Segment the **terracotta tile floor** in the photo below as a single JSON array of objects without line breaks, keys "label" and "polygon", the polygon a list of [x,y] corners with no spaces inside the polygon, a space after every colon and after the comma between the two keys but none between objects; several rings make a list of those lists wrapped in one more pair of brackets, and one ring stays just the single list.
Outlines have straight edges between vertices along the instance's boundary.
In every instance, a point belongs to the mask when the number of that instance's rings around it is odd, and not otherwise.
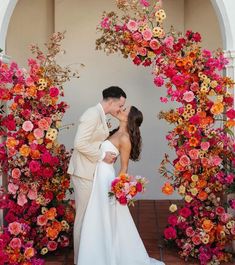
[{"label": "terracotta tile floor", "polygon": [[[160,247],[159,247],[162,243],[162,234],[167,222],[166,222],[168,214],[169,214],[168,209],[171,203],[175,203],[180,206],[180,201],[161,200],[157,201],[151,200],[142,200],[136,202],[135,207],[130,207],[130,210],[139,232],[147,250],[150,256],[155,258],[159,260],[162,259],[166,265],[193,265],[200,264],[194,260],[186,262],[180,259],[177,253],[174,249],[167,249],[165,246],[160,252]],[[47,257],[46,265],[73,265],[73,249],[67,249],[61,253]],[[235,265],[235,259],[233,263],[227,263],[227,265]]]}]

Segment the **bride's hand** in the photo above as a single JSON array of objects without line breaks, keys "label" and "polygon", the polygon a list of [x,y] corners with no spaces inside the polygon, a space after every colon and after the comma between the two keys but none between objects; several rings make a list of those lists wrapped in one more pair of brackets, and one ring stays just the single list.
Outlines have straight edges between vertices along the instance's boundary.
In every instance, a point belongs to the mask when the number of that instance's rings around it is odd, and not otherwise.
[{"label": "bride's hand", "polygon": [[111,164],[115,162],[116,160],[116,154],[112,152],[106,152],[105,155],[105,159],[104,157],[103,161],[109,164]]}]

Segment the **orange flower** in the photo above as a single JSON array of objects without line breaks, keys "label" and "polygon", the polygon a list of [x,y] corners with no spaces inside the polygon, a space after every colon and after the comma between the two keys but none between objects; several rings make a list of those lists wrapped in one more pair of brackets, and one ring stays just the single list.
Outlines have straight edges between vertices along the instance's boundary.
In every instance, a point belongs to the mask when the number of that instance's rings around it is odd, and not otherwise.
[{"label": "orange flower", "polygon": [[168,182],[166,183],[165,183],[162,189],[162,192],[167,195],[171,195],[174,191],[174,189],[170,183]]},{"label": "orange flower", "polygon": [[206,200],[208,196],[208,195],[205,191],[201,191],[199,192],[197,197],[202,201]]},{"label": "orange flower", "polygon": [[47,236],[48,237],[53,240],[56,238],[57,238],[59,231],[56,229],[52,227],[48,227],[46,230]]},{"label": "orange flower", "polygon": [[27,136],[27,137],[30,143],[31,142],[35,140],[34,134],[33,133],[29,133]]},{"label": "orange flower", "polygon": [[17,109],[18,105],[15,101],[13,104],[12,102],[12,105],[10,107],[11,110],[13,111]]},{"label": "orange flower", "polygon": [[197,146],[199,142],[197,138],[195,137],[191,137],[189,140],[190,147],[191,146],[196,147]]},{"label": "orange flower", "polygon": [[190,182],[192,174],[189,172],[187,171],[183,173],[183,177],[185,180],[189,180]]},{"label": "orange flower", "polygon": [[13,148],[19,144],[19,141],[12,137],[8,137],[6,142],[6,146],[9,148]]},{"label": "orange flower", "polygon": [[61,231],[62,227],[61,223],[57,221],[53,221],[52,226],[52,227],[58,231]]},{"label": "orange flower", "polygon": [[31,148],[30,150],[30,147],[24,144],[24,146],[23,144],[19,150],[20,154],[25,157],[29,156]]},{"label": "orange flower", "polygon": [[222,103],[220,102],[216,102],[218,103],[214,103],[214,104],[211,108],[211,110],[210,110],[212,114],[216,115],[220,114],[224,111],[224,107]]},{"label": "orange flower", "polygon": [[191,51],[188,55],[190,59],[195,59],[196,57],[196,53]]},{"label": "orange flower", "polygon": [[225,124],[226,127],[234,127],[235,125],[235,120],[228,120]]},{"label": "orange flower", "polygon": [[120,176],[119,176],[121,180],[121,181],[125,182],[127,179],[127,175],[125,174],[120,174]]},{"label": "orange flower", "polygon": [[18,84],[17,84],[12,88],[12,92],[15,94],[21,94],[24,90],[22,85]]},{"label": "orange flower", "polygon": [[53,207],[49,209],[45,214],[49,220],[51,220],[55,219],[56,215],[57,215],[56,210],[56,209],[57,208]]},{"label": "orange flower", "polygon": [[130,195],[135,196],[137,192],[136,187],[132,186],[130,189]]},{"label": "orange flower", "polygon": [[185,166],[184,168],[178,161],[175,165],[175,170],[178,171],[184,171],[185,170]]},{"label": "orange flower", "polygon": [[212,222],[210,222],[212,221],[207,219],[203,221],[202,228],[203,228],[205,232],[210,232],[213,228],[214,226]]},{"label": "orange flower", "polygon": [[27,94],[32,97],[35,97],[37,93],[36,87],[35,86],[31,86],[27,88],[26,91]]},{"label": "orange flower", "polygon": [[207,183],[207,182],[208,181],[201,179],[197,182],[197,186],[198,188],[202,188],[206,187]]},{"label": "orange flower", "polygon": [[196,126],[192,125],[189,125],[188,128],[189,133],[193,134],[194,133],[195,133],[197,129]]},{"label": "orange flower", "polygon": [[31,150],[30,154],[33,159],[39,159],[40,158],[40,154],[39,150]]},{"label": "orange flower", "polygon": [[184,64],[183,60],[182,59],[178,59],[177,61],[176,59],[176,64],[178,67],[182,67]]},{"label": "orange flower", "polygon": [[30,247],[29,247],[25,249],[24,256],[28,259],[29,259],[35,255],[35,251],[34,248]]}]

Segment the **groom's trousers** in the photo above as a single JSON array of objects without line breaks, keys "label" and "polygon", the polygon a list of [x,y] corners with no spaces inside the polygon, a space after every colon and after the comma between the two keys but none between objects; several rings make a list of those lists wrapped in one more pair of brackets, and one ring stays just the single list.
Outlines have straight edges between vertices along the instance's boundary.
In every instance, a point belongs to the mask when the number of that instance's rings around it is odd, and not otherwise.
[{"label": "groom's trousers", "polygon": [[74,225],[74,234],[73,232],[74,238],[74,264],[77,264],[78,258],[79,245],[80,241],[81,231],[83,221],[90,195],[92,190],[93,180],[91,180],[83,178],[76,176],[71,176],[74,188],[75,201],[76,213]]}]

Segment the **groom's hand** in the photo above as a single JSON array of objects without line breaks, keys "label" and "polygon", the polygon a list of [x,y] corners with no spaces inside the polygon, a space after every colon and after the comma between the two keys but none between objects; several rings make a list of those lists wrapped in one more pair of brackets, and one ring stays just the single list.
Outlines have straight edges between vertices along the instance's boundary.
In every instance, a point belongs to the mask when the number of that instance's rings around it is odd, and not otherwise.
[{"label": "groom's hand", "polygon": [[106,152],[105,155],[105,159],[104,157],[103,161],[109,164],[114,163],[116,159],[116,154],[112,152]]}]

